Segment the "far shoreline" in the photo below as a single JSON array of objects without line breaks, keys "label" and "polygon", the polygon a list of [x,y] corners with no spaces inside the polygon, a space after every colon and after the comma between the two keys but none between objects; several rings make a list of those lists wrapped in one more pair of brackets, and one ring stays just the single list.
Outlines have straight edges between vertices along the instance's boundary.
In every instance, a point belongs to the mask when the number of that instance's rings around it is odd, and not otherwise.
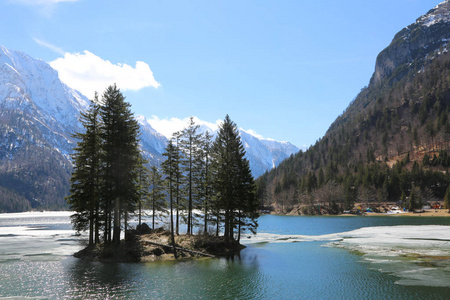
[{"label": "far shoreline", "polygon": [[319,216],[342,217],[361,217],[359,216],[368,217],[383,217],[381,216],[397,217],[450,217],[450,213],[448,209],[436,209],[436,211],[433,209],[427,209],[420,212],[407,212],[388,214],[389,213],[370,212],[366,212],[358,214],[345,213],[339,214],[305,214],[285,213],[275,212],[268,214],[261,214],[261,216],[267,215],[282,216],[306,216],[310,217]]}]

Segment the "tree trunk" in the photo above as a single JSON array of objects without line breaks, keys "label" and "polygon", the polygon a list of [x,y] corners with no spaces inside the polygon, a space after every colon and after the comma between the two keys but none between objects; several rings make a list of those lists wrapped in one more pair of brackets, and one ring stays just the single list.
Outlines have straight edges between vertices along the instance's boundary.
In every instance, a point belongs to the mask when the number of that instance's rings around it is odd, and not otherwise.
[{"label": "tree trunk", "polygon": [[152,228],[154,231],[155,227],[155,204],[154,193],[152,196]]},{"label": "tree trunk", "polygon": [[112,243],[117,245],[120,244],[120,197],[116,198],[114,208],[114,218],[113,239]]},{"label": "tree trunk", "polygon": [[192,229],[191,224],[192,220],[192,149],[190,149],[189,162],[189,187],[188,214],[188,218],[187,233],[188,235],[192,233]]},{"label": "tree trunk", "polygon": [[239,244],[240,241],[241,233],[241,211],[239,211],[238,226],[238,236],[237,240]]},{"label": "tree trunk", "polygon": [[172,185],[172,181],[170,177],[170,184],[169,188],[170,194],[170,221],[171,239],[171,243],[173,248],[175,259],[177,259],[177,255],[175,243],[174,232],[173,212],[173,200]]},{"label": "tree trunk", "polygon": [[99,210],[97,206],[95,213],[95,244],[98,244],[99,242],[99,214],[98,212]]},{"label": "tree trunk", "polygon": [[[94,243],[94,212],[93,203],[91,202],[89,214],[89,246],[92,246]],[[93,201],[92,199],[91,201]]]}]

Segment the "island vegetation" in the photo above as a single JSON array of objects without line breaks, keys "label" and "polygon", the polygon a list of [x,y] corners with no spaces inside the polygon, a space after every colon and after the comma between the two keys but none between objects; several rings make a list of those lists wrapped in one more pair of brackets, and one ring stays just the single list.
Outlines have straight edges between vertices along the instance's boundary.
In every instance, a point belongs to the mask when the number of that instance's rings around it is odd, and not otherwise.
[{"label": "island vegetation", "polygon": [[[115,84],[107,88],[101,99],[96,95],[87,111],[81,114],[80,119],[85,131],[73,134],[78,141],[73,156],[74,168],[71,180],[71,189],[67,201],[74,213],[71,218],[74,229],[79,233],[88,231],[88,247],[78,253],[78,257],[121,261],[138,260],[147,255],[170,253],[176,258],[187,253],[202,255],[225,255],[241,249],[240,240],[242,232],[255,232],[257,227],[258,207],[255,185],[236,124],[227,115],[220,126],[215,140],[209,132],[201,134],[192,117],[189,124],[183,131],[174,133],[163,154],[166,158],[159,168],[153,165],[150,169],[139,148],[139,126],[131,111],[130,106]],[[151,211],[151,227],[141,222],[145,211]],[[164,219],[164,229],[156,228],[156,219]],[[133,216],[138,218],[137,228],[131,228],[130,221]],[[159,245],[159,250],[149,250],[146,244]],[[180,231],[182,223],[186,225],[186,233]],[[125,239],[121,239],[123,232]]]}]

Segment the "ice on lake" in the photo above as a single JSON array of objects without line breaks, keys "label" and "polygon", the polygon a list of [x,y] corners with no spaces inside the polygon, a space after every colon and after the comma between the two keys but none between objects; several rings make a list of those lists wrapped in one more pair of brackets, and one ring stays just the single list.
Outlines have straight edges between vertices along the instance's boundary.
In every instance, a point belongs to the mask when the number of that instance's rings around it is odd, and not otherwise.
[{"label": "ice on lake", "polygon": [[265,233],[259,233],[254,236],[249,236],[242,241],[246,244],[267,243],[284,243],[297,242],[320,241],[324,242],[324,246],[343,248],[361,255],[362,262],[369,263],[370,267],[383,272],[387,272],[399,277],[398,284],[409,285],[418,285],[450,287],[450,226],[430,225],[402,225],[400,226],[387,226],[367,227],[345,232],[314,236],[310,235],[289,235]]}]

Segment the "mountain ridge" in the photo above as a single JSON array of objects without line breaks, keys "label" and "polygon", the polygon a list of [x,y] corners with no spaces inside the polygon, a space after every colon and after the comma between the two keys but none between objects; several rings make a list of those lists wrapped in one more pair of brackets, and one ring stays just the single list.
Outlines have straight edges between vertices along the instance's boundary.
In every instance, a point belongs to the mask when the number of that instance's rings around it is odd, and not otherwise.
[{"label": "mountain ridge", "polygon": [[[42,60],[35,59],[23,52],[9,49],[0,45],[0,211],[21,211],[33,208],[44,209],[59,209],[65,207],[64,197],[68,194],[71,169],[71,154],[76,143],[72,135],[75,131],[80,133],[83,129],[78,119],[81,111],[87,108],[89,100],[80,93],[64,84],[59,78],[57,72]],[[162,154],[168,140],[153,128],[144,116],[135,115],[140,127],[141,149],[146,159],[157,165],[163,160]],[[254,155],[250,157],[251,165],[255,167],[254,175],[258,176],[274,165],[260,162],[265,159]],[[280,151],[275,156],[285,158],[291,154]],[[273,155],[268,149],[263,155]],[[250,156],[253,149],[247,149]],[[282,161],[276,157],[275,162]],[[292,151],[296,151],[295,146]]]},{"label": "mountain ridge", "polygon": [[[368,203],[372,201],[404,201],[413,198],[419,198],[429,202],[443,198],[450,181],[447,170],[450,165],[448,160],[450,129],[450,61],[449,45],[450,37],[450,2],[446,0],[438,5],[396,34],[391,42],[377,57],[374,72],[367,87],[363,88],[342,114],[331,124],[325,135],[306,151],[300,151],[258,179],[258,195],[263,204],[281,212],[286,212],[295,209],[294,213],[321,214],[325,209],[336,214],[344,209],[351,210],[356,202]],[[412,192],[420,196],[412,197]]]}]

